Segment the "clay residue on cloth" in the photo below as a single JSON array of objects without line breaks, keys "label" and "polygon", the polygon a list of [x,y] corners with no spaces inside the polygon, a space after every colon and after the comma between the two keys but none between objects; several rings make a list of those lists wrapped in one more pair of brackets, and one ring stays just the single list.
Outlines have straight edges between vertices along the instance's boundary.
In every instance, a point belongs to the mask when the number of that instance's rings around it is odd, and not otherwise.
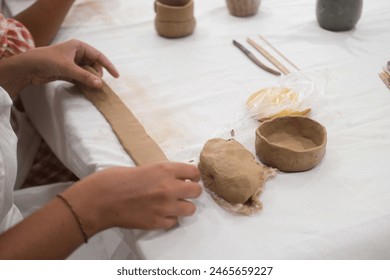
[{"label": "clay residue on cloth", "polygon": [[256,213],[262,209],[262,204],[258,198],[264,187],[266,180],[276,174],[276,169],[267,167],[257,162],[251,152],[238,142],[232,139],[226,140],[219,138],[215,138],[209,140],[204,146],[200,156],[199,168],[205,187],[209,190],[212,197],[221,207],[232,212],[243,215],[248,215]]}]

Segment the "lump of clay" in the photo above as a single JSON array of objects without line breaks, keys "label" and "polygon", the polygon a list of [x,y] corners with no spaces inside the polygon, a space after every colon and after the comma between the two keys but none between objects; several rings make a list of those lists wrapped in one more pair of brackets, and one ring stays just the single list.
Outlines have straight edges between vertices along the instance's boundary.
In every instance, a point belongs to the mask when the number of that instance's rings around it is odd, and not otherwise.
[{"label": "lump of clay", "polygon": [[260,192],[269,174],[267,167],[256,162],[254,156],[245,147],[235,140],[227,140],[216,138],[208,141],[204,146],[200,156],[199,167],[204,185],[213,192],[226,201],[232,204],[244,204],[253,199],[257,200],[257,196]]}]

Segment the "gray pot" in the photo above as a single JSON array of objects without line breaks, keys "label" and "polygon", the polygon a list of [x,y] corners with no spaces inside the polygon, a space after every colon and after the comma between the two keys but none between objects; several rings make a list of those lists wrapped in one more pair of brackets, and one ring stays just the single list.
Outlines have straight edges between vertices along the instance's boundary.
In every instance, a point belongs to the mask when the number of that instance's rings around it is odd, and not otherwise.
[{"label": "gray pot", "polygon": [[317,0],[316,8],[316,12],[317,20],[320,26],[325,29],[333,31],[345,31],[350,30],[355,27],[362,14],[363,0]]}]

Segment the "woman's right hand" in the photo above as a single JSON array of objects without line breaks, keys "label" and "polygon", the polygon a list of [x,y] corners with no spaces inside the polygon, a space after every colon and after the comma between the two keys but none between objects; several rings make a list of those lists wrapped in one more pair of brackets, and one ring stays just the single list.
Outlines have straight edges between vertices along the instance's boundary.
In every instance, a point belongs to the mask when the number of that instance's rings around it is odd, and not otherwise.
[{"label": "woman's right hand", "polygon": [[199,184],[200,176],[199,170],[195,166],[182,163],[160,163],[152,165],[132,168],[120,167],[110,168],[92,175],[80,181],[63,193],[73,206],[78,214],[85,223],[87,232],[90,236],[104,229],[112,227],[147,229],[167,229],[177,224],[178,217],[191,216],[195,211],[195,205],[188,199],[196,199],[201,193],[201,188]]}]

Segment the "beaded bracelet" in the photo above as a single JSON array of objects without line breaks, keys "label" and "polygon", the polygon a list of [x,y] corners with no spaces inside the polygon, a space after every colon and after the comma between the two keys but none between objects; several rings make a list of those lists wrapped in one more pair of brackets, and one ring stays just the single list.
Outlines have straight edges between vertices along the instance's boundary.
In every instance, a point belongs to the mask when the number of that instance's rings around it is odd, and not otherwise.
[{"label": "beaded bracelet", "polygon": [[87,243],[88,243],[88,236],[85,230],[85,228],[81,220],[71,205],[65,197],[61,194],[57,194],[57,197],[64,202],[64,204],[68,207],[75,219],[77,223],[78,224],[84,239],[84,242]]}]

